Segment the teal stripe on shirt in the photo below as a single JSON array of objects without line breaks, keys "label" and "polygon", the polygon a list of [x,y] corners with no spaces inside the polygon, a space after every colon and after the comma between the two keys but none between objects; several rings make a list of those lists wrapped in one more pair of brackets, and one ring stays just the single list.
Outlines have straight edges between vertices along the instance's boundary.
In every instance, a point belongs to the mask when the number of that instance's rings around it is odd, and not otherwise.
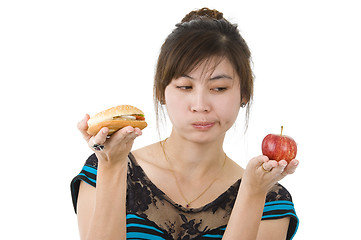
[{"label": "teal stripe on shirt", "polygon": [[126,235],[128,240],[129,239],[135,239],[152,240],[165,240],[164,238],[150,234],[144,233],[133,232],[128,232]]},{"label": "teal stripe on shirt", "polygon": [[[136,227],[145,228],[157,231],[158,232],[163,233],[165,233],[160,230],[154,227],[143,224],[137,223],[129,223],[125,226],[130,227]],[[126,217],[127,221],[128,219],[132,219],[147,220],[134,214],[127,214]]]},{"label": "teal stripe on shirt", "polygon": [[217,235],[205,234],[207,235],[203,235],[202,237],[213,238],[220,238],[220,239],[224,236],[222,235]]},{"label": "teal stripe on shirt", "polygon": [[86,165],[83,167],[83,171],[84,170],[95,175],[97,175],[97,169],[91,168],[93,167],[87,166]]},{"label": "teal stripe on shirt", "polygon": [[138,216],[134,214],[127,214],[126,217],[126,219],[136,218],[137,219],[145,220],[145,219]]},{"label": "teal stripe on shirt", "polygon": [[91,178],[90,178],[83,173],[77,174],[80,176],[84,176],[89,180],[95,183],[96,183],[96,180],[95,180]]},{"label": "teal stripe on shirt", "polygon": [[154,230],[163,234],[164,233],[160,230],[154,227],[146,225],[134,223],[129,223],[131,224],[126,224],[127,227],[136,227],[149,229]]},{"label": "teal stripe on shirt", "polygon": [[263,212],[267,212],[275,210],[294,210],[294,207],[290,205],[278,204],[280,205],[265,206]]},{"label": "teal stripe on shirt", "polygon": [[273,205],[282,204],[288,204],[293,206],[294,205],[293,202],[284,200],[280,200],[278,201],[274,201],[265,203],[265,206]]},{"label": "teal stripe on shirt", "polygon": [[262,219],[272,218],[283,217],[290,215],[296,217],[294,218],[298,219],[296,215],[293,213],[288,212],[288,213],[281,214],[277,214],[273,215],[262,216]]}]

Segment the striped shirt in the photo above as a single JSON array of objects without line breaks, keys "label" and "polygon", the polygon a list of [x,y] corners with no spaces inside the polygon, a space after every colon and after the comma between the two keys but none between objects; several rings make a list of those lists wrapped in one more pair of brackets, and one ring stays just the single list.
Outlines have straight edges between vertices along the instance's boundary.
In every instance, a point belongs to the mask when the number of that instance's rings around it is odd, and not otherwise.
[{"label": "striped shirt", "polygon": [[[200,208],[186,208],[174,202],[163,192],[153,184],[136,161],[133,155],[130,152],[128,164],[126,206],[127,210],[126,217],[127,239],[156,240],[169,240],[204,239],[215,240],[222,239],[232,210],[234,205],[241,179],[228,188],[227,190],[212,202]],[[281,184],[276,184],[267,195],[263,212],[262,220],[277,219],[286,217],[290,217],[290,222],[287,235],[287,239],[292,239],[297,231],[299,221],[295,211],[290,193]],[[97,159],[94,153],[88,159],[80,172],[71,182],[71,192],[75,213],[79,191],[80,181],[83,181],[96,188],[97,164]]]}]

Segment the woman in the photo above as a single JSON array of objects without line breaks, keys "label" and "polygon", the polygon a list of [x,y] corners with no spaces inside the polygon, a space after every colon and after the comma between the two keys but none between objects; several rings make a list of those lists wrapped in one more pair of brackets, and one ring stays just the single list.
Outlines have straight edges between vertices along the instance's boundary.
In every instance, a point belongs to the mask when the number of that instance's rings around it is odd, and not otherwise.
[{"label": "woman", "polygon": [[251,159],[245,169],[239,166],[223,152],[223,143],[226,132],[234,123],[241,107],[246,107],[248,112],[253,92],[253,79],[250,64],[250,53],[246,43],[240,35],[236,27],[223,18],[223,13],[205,8],[189,13],[168,37],[163,45],[158,60],[154,88],[155,104],[160,108],[165,107],[173,126],[170,136],[164,140],[131,152],[132,142],[143,133],[138,128],[126,127],[107,138],[108,128],[103,128],[94,138],[86,133],[88,115],[77,125],[90,147],[95,144],[103,145],[104,149],[94,149],[95,153],[87,160],[81,173],[73,179],[71,186],[74,206],[77,213],[81,239],[253,239],[292,239],[297,229],[298,222],[289,192],[276,182],[295,171],[298,161],[293,159],[289,164],[283,160],[279,162],[260,156]]}]

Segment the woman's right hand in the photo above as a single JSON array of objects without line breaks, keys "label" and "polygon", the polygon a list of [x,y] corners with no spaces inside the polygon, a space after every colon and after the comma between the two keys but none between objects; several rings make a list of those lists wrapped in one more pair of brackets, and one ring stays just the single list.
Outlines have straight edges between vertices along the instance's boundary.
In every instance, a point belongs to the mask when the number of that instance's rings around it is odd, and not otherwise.
[{"label": "woman's right hand", "polygon": [[[126,163],[128,155],[131,150],[134,140],[138,136],[142,135],[142,131],[138,128],[134,128],[130,126],[125,127],[112,134],[111,137],[107,137],[108,135],[109,129],[105,127],[100,130],[95,136],[90,135],[87,133],[88,127],[87,123],[90,117],[87,113],[84,118],[79,122],[77,126],[83,137],[87,141],[88,145],[95,153],[98,159],[99,163],[106,163],[111,165],[115,165],[118,163]],[[105,146],[102,150],[96,150],[93,148],[94,144]]]},{"label": "woman's right hand", "polygon": [[242,184],[248,189],[252,192],[256,193],[267,194],[268,190],[276,183],[282,179],[286,176],[295,172],[298,165],[298,160],[294,159],[288,163],[284,159],[278,162],[274,160],[270,160],[267,156],[258,156],[250,160],[248,164],[243,177],[242,178]]}]

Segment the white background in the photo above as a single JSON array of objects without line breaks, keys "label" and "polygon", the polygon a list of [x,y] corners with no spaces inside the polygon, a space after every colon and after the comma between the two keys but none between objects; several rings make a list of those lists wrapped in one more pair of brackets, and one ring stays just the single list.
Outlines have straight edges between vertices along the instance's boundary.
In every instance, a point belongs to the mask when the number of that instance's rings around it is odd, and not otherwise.
[{"label": "white background", "polygon": [[[220,10],[231,21],[237,23],[253,54],[255,81],[254,102],[248,130],[244,135],[244,113],[241,112],[235,128],[231,129],[226,140],[225,148],[229,156],[245,167],[251,157],[261,154],[261,141],[266,134],[279,132],[281,124],[285,127],[284,134],[292,136],[298,142],[300,164],[296,173],[280,182],[292,193],[297,213],[301,222],[295,239],[354,239],[359,236],[360,214],[359,200],[360,148],[360,70],[361,43],[360,28],[361,16],[356,1],[291,1],[287,0],[263,1],[115,1],[44,0],[22,1],[13,0],[0,2],[0,28],[1,132],[0,215],[2,221],[0,239],[78,239],[76,216],[73,211],[69,182],[80,170],[90,151],[75,126],[85,113],[93,114],[106,108],[120,104],[133,104],[145,112],[149,126],[135,144],[135,149],[158,140],[152,101],[152,88],[155,65],[161,44],[177,23],[189,11],[206,6]],[[163,130],[163,137],[167,135],[167,130]]]}]

